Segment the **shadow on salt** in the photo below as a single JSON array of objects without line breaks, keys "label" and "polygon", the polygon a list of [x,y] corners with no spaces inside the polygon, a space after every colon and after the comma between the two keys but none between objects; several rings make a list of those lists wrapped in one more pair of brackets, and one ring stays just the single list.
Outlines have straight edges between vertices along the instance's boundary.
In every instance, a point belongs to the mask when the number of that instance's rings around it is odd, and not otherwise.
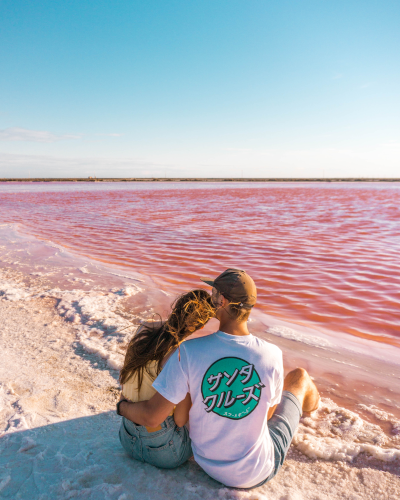
[{"label": "shadow on salt", "polygon": [[[193,460],[174,470],[161,470],[145,463],[130,459],[119,443],[118,432],[121,419],[113,412],[107,412],[98,415],[74,419],[38,428],[5,435],[0,441],[0,498],[23,498],[47,500],[54,499],[64,499],[73,497],[118,500],[160,498],[178,498],[182,500],[192,498],[195,491],[203,499],[230,498],[229,490],[205,474]],[[251,498],[245,492],[241,498]]]}]

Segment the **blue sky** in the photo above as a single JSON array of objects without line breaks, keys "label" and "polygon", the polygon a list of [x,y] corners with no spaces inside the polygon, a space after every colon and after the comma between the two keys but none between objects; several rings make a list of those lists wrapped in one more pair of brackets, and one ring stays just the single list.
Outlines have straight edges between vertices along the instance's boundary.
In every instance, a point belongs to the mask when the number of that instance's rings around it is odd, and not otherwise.
[{"label": "blue sky", "polygon": [[0,177],[66,177],[70,176],[169,177],[221,177],[400,176],[400,1],[316,1],[200,0],[196,1],[78,0],[53,1],[0,0]]}]

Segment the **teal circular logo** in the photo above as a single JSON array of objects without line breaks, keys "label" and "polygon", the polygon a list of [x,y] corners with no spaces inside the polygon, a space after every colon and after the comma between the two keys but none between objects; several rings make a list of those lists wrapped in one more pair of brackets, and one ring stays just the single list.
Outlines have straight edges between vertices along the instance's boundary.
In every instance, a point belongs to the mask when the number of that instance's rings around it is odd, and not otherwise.
[{"label": "teal circular logo", "polygon": [[212,412],[223,417],[233,419],[241,419],[249,415],[257,406],[261,396],[262,389],[265,385],[261,381],[259,376],[253,365],[242,359],[234,357],[226,357],[218,360],[211,365],[204,375],[201,388],[202,392],[204,408],[208,413]]}]

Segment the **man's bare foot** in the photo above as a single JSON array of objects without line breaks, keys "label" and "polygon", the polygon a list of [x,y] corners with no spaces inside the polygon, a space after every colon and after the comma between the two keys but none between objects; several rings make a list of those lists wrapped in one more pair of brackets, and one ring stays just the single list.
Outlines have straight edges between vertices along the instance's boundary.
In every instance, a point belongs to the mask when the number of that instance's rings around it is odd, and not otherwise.
[{"label": "man's bare foot", "polygon": [[317,395],[313,394],[304,398],[303,405],[303,411],[309,413],[316,411],[318,409],[320,404],[321,398],[318,392],[317,391]]}]

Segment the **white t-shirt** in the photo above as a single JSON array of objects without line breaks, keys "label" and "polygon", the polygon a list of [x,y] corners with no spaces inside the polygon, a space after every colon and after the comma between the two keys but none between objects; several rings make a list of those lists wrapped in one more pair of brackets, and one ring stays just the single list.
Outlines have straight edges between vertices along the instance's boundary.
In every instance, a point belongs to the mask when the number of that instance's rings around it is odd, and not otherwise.
[{"label": "white t-shirt", "polygon": [[235,336],[219,331],[212,335],[184,342],[180,347],[180,362],[177,350],[171,357],[153,384],[154,389],[172,403],[177,404],[190,392],[193,405],[189,413],[190,433],[195,461],[211,476],[229,487],[252,487],[267,478],[272,471],[274,463],[274,451],[267,424],[267,415],[270,407],[280,402],[283,384],[283,374],[282,351],[277,347],[253,335],[243,336]]}]

